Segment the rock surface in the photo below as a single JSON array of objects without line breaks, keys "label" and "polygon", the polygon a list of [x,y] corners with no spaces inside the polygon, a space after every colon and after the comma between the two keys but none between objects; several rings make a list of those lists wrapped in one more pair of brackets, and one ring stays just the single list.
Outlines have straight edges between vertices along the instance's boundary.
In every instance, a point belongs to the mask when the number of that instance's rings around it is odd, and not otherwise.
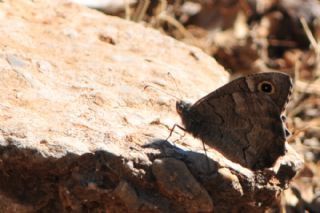
[{"label": "rock surface", "polygon": [[[113,149],[117,153],[117,147],[144,143],[154,137],[167,137],[168,129],[160,125],[150,125],[150,123],[163,119],[172,118],[173,122],[180,121],[175,112],[175,98],[161,91],[165,91],[169,94],[176,95],[180,92],[183,97],[195,97],[200,91],[204,94],[227,82],[227,75],[217,63],[199,50],[182,44],[151,29],[147,29],[142,26],[68,3],[44,1],[36,2],[17,0],[0,3],[1,18],[0,29],[1,49],[0,58],[1,80],[0,91],[1,135],[6,138],[11,138],[11,143],[17,147],[37,149],[44,156],[60,157],[68,153],[81,154],[101,149]],[[160,89],[143,89],[147,85],[155,85]],[[168,72],[172,75],[178,84],[177,88]],[[7,145],[7,140],[1,140],[2,145]]]},{"label": "rock surface", "polygon": [[[165,141],[173,124],[180,122],[175,110],[175,101],[179,98],[195,100],[227,82],[228,77],[224,69],[211,58],[196,48],[185,45],[152,29],[63,1],[42,1],[10,0],[0,2],[0,179],[0,212],[185,212],[203,212],[248,209],[254,212],[258,208],[251,203],[267,207],[273,203],[275,198],[301,166],[301,161],[293,154],[281,161],[286,163],[267,176],[256,174],[225,159],[218,153],[209,150],[207,159],[203,153],[200,142],[187,135],[174,146]],[[231,201],[240,203],[232,207],[225,204]],[[175,132],[172,141],[182,137]],[[271,183],[278,173],[279,182]]]}]

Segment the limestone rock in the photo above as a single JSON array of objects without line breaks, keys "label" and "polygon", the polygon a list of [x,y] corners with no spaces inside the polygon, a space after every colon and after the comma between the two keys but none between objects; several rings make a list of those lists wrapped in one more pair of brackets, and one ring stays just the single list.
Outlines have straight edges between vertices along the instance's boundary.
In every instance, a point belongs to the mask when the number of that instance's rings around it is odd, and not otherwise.
[{"label": "limestone rock", "polygon": [[[173,124],[179,122],[179,118],[175,111],[175,101],[179,98],[196,100],[227,82],[229,76],[216,61],[196,48],[183,44],[152,29],[61,0],[47,1],[8,0],[0,2],[0,195],[0,212],[182,212],[186,212],[187,208],[195,212],[197,207],[209,212],[213,208],[218,212],[232,207],[234,211],[244,207],[252,211],[257,209],[250,204],[256,202],[267,207],[271,205],[276,193],[280,192],[300,167],[299,161],[294,154],[284,169],[280,165],[278,170],[282,172],[277,177],[282,185],[273,184],[277,171],[268,176],[262,176],[256,181],[255,174],[240,166],[230,162],[214,151],[208,149],[208,158],[203,154],[200,143],[189,135],[174,146],[168,144],[164,140],[168,135]],[[201,195],[187,204],[185,189],[180,186],[176,191],[183,199],[182,204],[168,197],[168,188],[161,192],[151,168],[162,158],[178,159],[182,175],[188,175],[188,183],[194,183],[193,191]],[[227,206],[223,196],[229,196],[228,202],[238,202],[241,206]],[[281,182],[283,171],[291,173]],[[174,132],[173,141],[180,137],[179,132]],[[163,161],[163,168],[168,168],[167,161]],[[216,180],[226,182],[220,185]]]},{"label": "limestone rock", "polygon": [[[114,147],[143,144],[153,137],[165,137],[168,133],[167,127],[149,124],[156,119],[171,118],[178,122],[174,107],[175,99],[166,94],[176,95],[180,93],[185,97],[194,97],[200,93],[209,92],[227,81],[227,75],[217,63],[199,50],[185,45],[154,30],[114,17],[106,16],[99,12],[60,1],[44,1],[36,2],[15,0],[0,3],[1,20],[0,27],[1,36],[0,69],[0,91],[1,135],[6,139],[1,141],[1,145],[8,145],[8,137],[16,147],[36,149],[44,156],[61,157],[68,153],[80,154],[109,149],[115,152]],[[162,96],[166,97],[167,105],[161,105],[157,103]],[[143,89],[147,84],[158,88]],[[179,87],[174,85],[172,75]]]}]

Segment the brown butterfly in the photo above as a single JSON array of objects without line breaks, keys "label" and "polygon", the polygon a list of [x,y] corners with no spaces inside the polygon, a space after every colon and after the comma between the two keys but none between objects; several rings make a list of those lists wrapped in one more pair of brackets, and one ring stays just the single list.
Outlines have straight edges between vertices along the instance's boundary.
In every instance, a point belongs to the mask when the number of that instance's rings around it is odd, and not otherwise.
[{"label": "brown butterfly", "polygon": [[181,118],[186,131],[190,133],[195,137],[200,138],[205,144],[216,149],[230,160],[254,170],[270,167],[274,164],[278,157],[285,154],[285,143],[288,132],[283,121],[282,115],[291,93],[292,83],[290,77],[286,74],[275,72],[270,72],[266,73],[260,73],[238,78],[225,85],[202,98],[192,105],[183,101],[178,101],[176,104],[177,111]]}]

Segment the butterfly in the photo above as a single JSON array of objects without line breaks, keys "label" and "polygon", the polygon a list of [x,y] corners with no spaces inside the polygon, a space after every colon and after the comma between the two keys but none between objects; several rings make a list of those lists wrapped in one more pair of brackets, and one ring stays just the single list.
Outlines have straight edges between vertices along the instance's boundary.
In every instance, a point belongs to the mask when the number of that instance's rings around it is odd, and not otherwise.
[{"label": "butterfly", "polygon": [[201,139],[204,143],[220,152],[231,161],[238,163],[245,167],[255,170],[271,167],[279,157],[285,154],[285,141],[289,133],[285,126],[283,113],[288,102],[292,89],[292,82],[290,77],[284,73],[274,72],[260,73],[238,78],[221,87],[202,98],[193,104],[187,103],[181,100],[176,102],[176,109],[181,118],[185,130],[190,133],[195,137]]}]

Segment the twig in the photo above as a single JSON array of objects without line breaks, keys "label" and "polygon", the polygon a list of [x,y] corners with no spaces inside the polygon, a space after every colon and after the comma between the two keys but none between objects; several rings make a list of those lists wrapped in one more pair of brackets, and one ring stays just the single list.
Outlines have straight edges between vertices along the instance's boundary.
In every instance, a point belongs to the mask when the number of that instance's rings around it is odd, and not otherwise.
[{"label": "twig", "polygon": [[314,37],[306,21],[302,16],[300,19],[300,21],[305,32],[311,44],[311,45],[314,49],[318,56],[320,53],[320,48],[318,43]]},{"label": "twig", "polygon": [[125,18],[126,20],[130,20],[131,16],[131,12],[129,0],[125,0]]},{"label": "twig", "polygon": [[140,22],[143,18],[145,15],[148,8],[150,4],[150,0],[139,0],[138,5],[132,17],[132,20],[136,22]]}]

